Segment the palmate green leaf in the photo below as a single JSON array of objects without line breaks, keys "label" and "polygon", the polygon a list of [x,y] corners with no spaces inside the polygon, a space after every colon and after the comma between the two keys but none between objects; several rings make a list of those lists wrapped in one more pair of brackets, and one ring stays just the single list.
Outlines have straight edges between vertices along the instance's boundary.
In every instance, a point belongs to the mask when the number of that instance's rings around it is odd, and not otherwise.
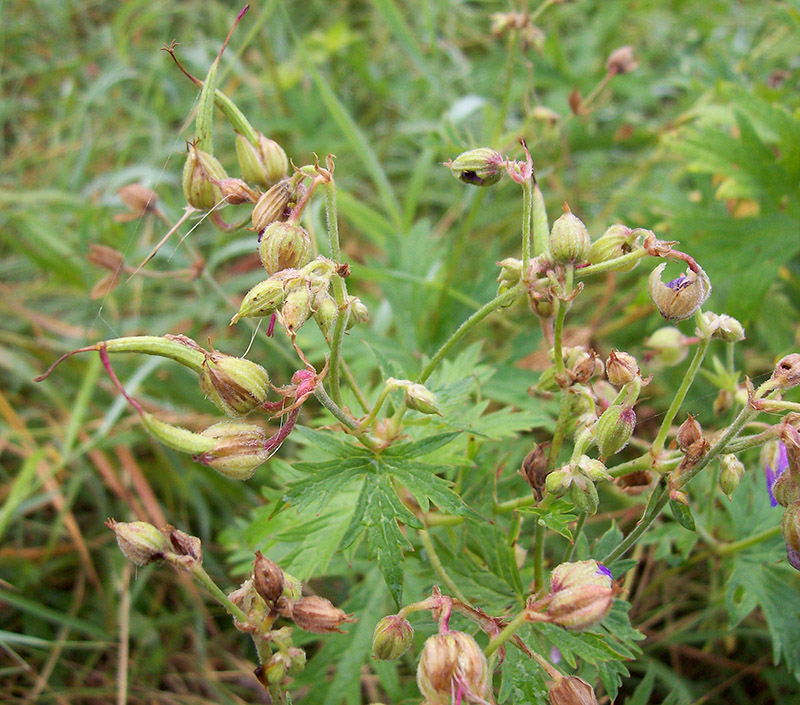
[{"label": "palmate green leaf", "polygon": [[420,440],[392,446],[382,453],[385,458],[395,458],[410,459],[424,456],[446,445],[456,438],[462,431],[456,431],[433,435]]},{"label": "palmate green leaf", "polygon": [[412,493],[423,511],[427,512],[432,502],[441,510],[451,514],[459,514],[465,509],[465,505],[457,493],[452,490],[448,481],[434,474],[442,469],[437,466],[416,462],[386,458],[381,466]]},{"label": "palmate green leaf", "polygon": [[754,604],[759,605],[767,623],[773,644],[773,663],[777,665],[783,657],[789,670],[800,682],[800,596],[797,589],[797,574],[788,567],[769,565],[738,554],[726,591],[726,604],[731,620],[731,626],[736,626],[751,610]]},{"label": "palmate green leaf", "polygon": [[501,667],[502,679],[498,696],[498,703],[502,704],[507,702],[513,705],[549,705],[548,690],[543,672],[534,660],[529,658],[513,647],[506,650],[506,658]]},{"label": "palmate green leaf", "polygon": [[507,535],[497,524],[477,523],[471,525],[469,539],[472,550],[482,557],[488,570],[495,576],[507,585],[520,601],[524,600],[525,593],[516,560],[516,555],[513,547],[509,544]]},{"label": "palmate green leaf", "polygon": [[284,502],[300,510],[312,505],[322,506],[333,496],[347,488],[353,482],[366,473],[369,462],[367,458],[340,459],[316,463],[295,463],[294,468],[311,473],[310,478],[288,484],[289,488],[284,496]]},{"label": "palmate green leaf", "polygon": [[571,502],[564,498],[560,498],[545,508],[534,506],[519,508],[520,513],[533,515],[537,517],[537,521],[545,525],[548,529],[557,533],[571,541],[573,537],[569,526],[576,521],[575,507]]},{"label": "palmate green leaf", "polygon": [[329,433],[312,429],[304,426],[297,426],[295,432],[306,440],[312,445],[317,447],[337,457],[344,458],[363,458],[369,456],[369,452],[365,449],[352,443],[343,441]]}]

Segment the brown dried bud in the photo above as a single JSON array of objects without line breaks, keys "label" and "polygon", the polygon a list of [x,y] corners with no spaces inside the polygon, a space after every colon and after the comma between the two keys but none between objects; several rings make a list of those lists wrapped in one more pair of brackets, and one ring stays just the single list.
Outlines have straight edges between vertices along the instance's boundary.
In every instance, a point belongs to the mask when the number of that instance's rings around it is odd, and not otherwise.
[{"label": "brown dried bud", "polygon": [[91,244],[87,256],[87,261],[99,267],[115,272],[122,268],[124,264],[124,256],[117,250],[103,245]]},{"label": "brown dried bud", "polygon": [[139,184],[130,184],[120,188],[117,192],[124,205],[139,216],[143,215],[149,211],[154,211],[158,200],[158,196],[154,191]]},{"label": "brown dried bud", "polygon": [[106,526],[114,531],[119,548],[128,560],[138,566],[143,566],[156,561],[163,560],[170,551],[170,547],[164,535],[154,526],[146,522],[118,522],[109,518],[106,522]]},{"label": "brown dried bud", "polygon": [[550,442],[540,444],[536,444],[523,461],[520,469],[520,473],[536,495],[537,499],[541,501],[546,480],[548,474],[547,463],[547,452]]},{"label": "brown dried bud", "polygon": [[551,685],[548,693],[548,697],[551,705],[597,705],[598,701],[592,686],[585,681],[575,676],[561,677]]},{"label": "brown dried bud", "polygon": [[292,193],[291,183],[289,179],[283,179],[268,189],[258,200],[252,214],[252,221],[255,230],[260,233],[269,225],[274,222],[287,220],[291,211],[289,205]]},{"label": "brown dried bud", "polygon": [[684,452],[688,451],[692,446],[703,438],[702,428],[691,414],[687,414],[687,419],[680,427],[677,434],[677,439],[680,449]]},{"label": "brown dried bud", "polygon": [[614,483],[620,490],[629,495],[634,496],[638,495],[644,492],[652,485],[653,475],[650,471],[645,470],[643,471],[638,471],[616,478]]},{"label": "brown dried bud", "polygon": [[800,353],[793,353],[782,358],[777,364],[773,373],[771,379],[777,389],[784,390],[800,385]]},{"label": "brown dried bud", "polygon": [[612,350],[606,364],[606,374],[609,381],[616,386],[621,386],[630,382],[640,375],[639,367],[635,358],[627,352]]},{"label": "brown dried bud", "polygon": [[269,559],[263,556],[260,551],[256,551],[253,572],[253,584],[258,594],[269,604],[274,604],[282,595],[284,587],[284,579],[283,572],[277,564]]},{"label": "brown dried bud", "polygon": [[299,628],[312,633],[321,633],[342,632],[339,628],[346,623],[358,621],[352,614],[348,614],[336,607],[327,599],[317,596],[299,598],[291,607],[291,618]]},{"label": "brown dried bud", "polygon": [[638,66],[638,62],[634,56],[632,47],[626,45],[614,50],[609,56],[606,63],[606,70],[610,73],[615,74],[624,74],[632,72]]},{"label": "brown dried bud", "polygon": [[221,196],[225,202],[234,205],[239,205],[245,203],[255,203],[258,199],[259,194],[248,186],[246,182],[241,179],[235,178],[227,178],[222,180],[215,182],[220,189]]},{"label": "brown dried bud", "polygon": [[171,526],[167,526],[165,530],[175,553],[179,556],[188,558],[195,562],[202,563],[202,553],[201,540],[197,537],[190,535]]}]

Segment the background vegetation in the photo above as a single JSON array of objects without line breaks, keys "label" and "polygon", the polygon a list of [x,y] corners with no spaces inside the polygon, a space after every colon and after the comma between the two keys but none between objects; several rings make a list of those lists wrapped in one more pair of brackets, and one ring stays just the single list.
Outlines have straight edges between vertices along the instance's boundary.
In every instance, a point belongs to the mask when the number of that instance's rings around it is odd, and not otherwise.
[{"label": "background vegetation", "polygon": [[[250,346],[250,329],[227,325],[241,294],[262,277],[251,234],[224,235],[205,225],[162,249],[150,269],[173,274],[124,282],[107,295],[89,296],[106,272],[86,260],[91,244],[115,247],[135,266],[164,231],[151,217],[119,223],[118,187],[137,181],[158,191],[164,211],[175,220],[183,208],[179,179],[196,91],[158,48],[175,38],[187,67],[203,76],[237,8],[225,2],[3,2],[0,203],[0,602],[0,700],[16,703],[106,703],[124,693],[130,703],[235,703],[267,701],[254,677],[250,643],[191,585],[166,567],[130,568],[116,548],[105,517],[171,523],[202,538],[207,570],[225,585],[243,577],[257,547],[362,620],[345,636],[308,644],[313,657],[294,691],[322,704],[417,701],[412,661],[383,665],[368,658],[373,624],[395,608],[382,580],[359,550],[345,558],[334,552],[347,494],[302,515],[265,520],[295,473],[290,461],[320,459],[299,433],[248,484],[229,481],[148,439],[90,357],[70,361],[45,385],[31,383],[59,353],[116,335],[183,333],[240,355]],[[748,329],[747,355],[737,362],[757,380],[800,343],[800,56],[800,2],[585,1],[546,7],[537,21],[544,34],[529,46],[490,34],[490,13],[530,7],[508,2],[310,0],[303,3],[256,2],[223,58],[220,88],[235,99],[257,128],[280,142],[297,165],[329,152],[336,154],[343,246],[353,268],[349,288],[368,303],[373,321],[349,335],[346,352],[356,375],[373,398],[377,367],[409,377],[463,318],[495,293],[496,260],[514,253],[518,238],[519,192],[508,183],[487,193],[461,186],[439,164],[469,147],[488,145],[519,157],[516,138],[527,137],[552,220],[565,200],[597,236],[612,222],[653,229],[696,257],[713,279],[712,310],[738,316]],[[767,505],[756,455],[732,504],[711,502],[696,535],[666,518],[637,552],[640,568],[628,575],[633,624],[647,635],[618,702],[785,703],[800,695],[800,581],[784,571],[780,536],[728,557],[710,549],[779,524]],[[537,324],[521,306],[493,320],[433,380],[448,409],[490,439],[452,472],[467,503],[491,513],[492,477],[505,499],[530,491],[514,472],[540,429],[552,425],[552,409],[526,395],[545,363]],[[612,345],[641,356],[643,337],[661,326],[638,272],[605,278],[580,298],[569,334],[607,354]],[[167,417],[188,427],[213,417],[194,380],[172,366],[130,358],[117,363],[118,374]],[[449,572],[486,609],[501,609],[510,589],[501,579],[502,567],[476,547],[460,556],[456,534],[445,527],[430,531]],[[621,44],[632,44],[641,63],[634,73],[614,78],[583,117],[571,115],[569,93],[589,95],[603,78],[605,57]],[[248,354],[284,383],[294,366],[286,348],[258,335]],[[605,497],[592,529],[599,537],[613,518],[627,527],[640,511],[635,499]],[[431,586],[430,570],[415,536],[416,553],[406,564],[407,599],[420,599]],[[696,387],[691,409],[710,422],[716,389],[710,380]],[[656,384],[638,415],[644,425],[664,410]],[[324,341],[304,328],[302,346],[321,360]],[[301,422],[308,427],[330,422],[309,402]],[[218,153],[233,154],[230,134],[218,129]],[[201,277],[183,276],[201,257],[206,261]],[[324,234],[319,208],[311,214],[311,229]]]}]

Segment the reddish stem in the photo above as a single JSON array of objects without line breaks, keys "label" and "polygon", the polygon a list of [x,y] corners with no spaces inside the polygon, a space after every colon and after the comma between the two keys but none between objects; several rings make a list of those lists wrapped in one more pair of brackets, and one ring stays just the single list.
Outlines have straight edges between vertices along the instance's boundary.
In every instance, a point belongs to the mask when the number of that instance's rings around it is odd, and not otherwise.
[{"label": "reddish stem", "polygon": [[128,394],[114,372],[112,368],[105,343],[101,343],[99,349],[100,356],[103,366],[114,384],[123,396],[137,411],[140,415],[144,415],[144,411],[140,404]]},{"label": "reddish stem", "polygon": [[96,350],[98,349],[97,344],[81,348],[80,348],[64,354],[55,361],[43,374],[38,376],[33,379],[34,382],[39,382],[45,380],[54,370],[62,362],[68,358],[78,353]]}]

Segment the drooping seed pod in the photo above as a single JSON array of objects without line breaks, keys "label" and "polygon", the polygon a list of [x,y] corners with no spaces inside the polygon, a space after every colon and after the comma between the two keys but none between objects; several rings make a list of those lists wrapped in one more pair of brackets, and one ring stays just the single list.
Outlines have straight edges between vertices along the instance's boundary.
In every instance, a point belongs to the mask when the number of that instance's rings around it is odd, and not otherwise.
[{"label": "drooping seed pod", "polygon": [[394,660],[400,657],[411,646],[413,639],[413,629],[406,619],[397,615],[390,615],[383,618],[378,622],[374,631],[372,653],[373,657],[379,660]]},{"label": "drooping seed pod", "polygon": [[649,277],[648,284],[649,293],[651,300],[656,306],[663,317],[668,320],[683,320],[692,316],[707,299],[711,291],[710,279],[704,271],[698,267],[698,272],[688,268],[685,273],[665,284],[660,278],[666,266],[664,262],[655,268]]},{"label": "drooping seed pod", "polygon": [[283,324],[287,331],[291,334],[295,333],[309,318],[312,314],[311,303],[311,295],[310,288],[307,282],[302,279],[298,279],[287,286],[284,301],[280,313]]},{"label": "drooping seed pod", "polygon": [[188,204],[202,211],[209,211],[221,202],[223,197],[218,183],[228,178],[224,169],[218,160],[210,154],[199,149],[193,144],[189,142],[187,159],[183,171],[183,192]]},{"label": "drooping seed pod", "polygon": [[136,565],[141,566],[164,559],[167,553],[171,550],[168,542],[164,534],[151,524],[142,521],[130,522],[118,522],[109,518],[106,522],[107,527],[114,531],[119,548],[126,558]]},{"label": "drooping seed pod", "polygon": [[267,437],[262,428],[253,424],[237,421],[222,421],[205,429],[200,435],[214,442],[211,449],[195,457],[196,461],[208,466],[230,479],[241,480],[250,479],[258,467],[269,459],[270,454],[266,447]]},{"label": "drooping seed pod", "polygon": [[702,321],[697,331],[698,336],[722,340],[731,343],[739,342],[745,339],[745,330],[741,323],[736,319],[728,315],[724,314],[719,315],[712,312],[705,312],[702,317]]},{"label": "drooping seed pod", "polygon": [[347,323],[347,331],[352,328],[357,324],[369,322],[369,311],[366,305],[357,297],[353,296],[349,296],[346,304],[349,312]]},{"label": "drooping seed pod", "polygon": [[261,235],[261,240],[259,250],[261,261],[267,272],[271,275],[286,269],[299,269],[309,262],[311,254],[311,243],[309,235],[304,228],[295,222],[288,221],[286,222],[274,222],[266,226]]},{"label": "drooping seed pod", "polygon": [[237,157],[243,178],[264,188],[269,188],[287,175],[289,167],[288,157],[282,147],[276,142],[258,133],[258,145],[254,145],[242,135],[237,134],[235,142]]},{"label": "drooping seed pod", "polygon": [[200,385],[207,398],[226,414],[233,417],[244,416],[263,405],[269,392],[269,377],[267,371],[261,366],[249,360],[213,351],[207,353],[200,377]]},{"label": "drooping seed pod", "polygon": [[479,148],[464,152],[453,160],[444,164],[450,168],[452,175],[464,183],[477,186],[485,187],[493,185],[502,179],[504,159],[499,153],[489,148]]},{"label": "drooping seed pod", "polygon": [[565,213],[554,222],[551,230],[549,247],[551,255],[555,261],[561,264],[572,264],[584,261],[591,247],[591,239],[584,223],[570,211],[569,206],[565,203],[563,207]]},{"label": "drooping seed pod", "polygon": [[309,596],[298,599],[291,607],[291,618],[299,628],[314,633],[324,633],[341,632],[340,628],[343,624],[357,621],[353,614],[348,614],[336,607],[327,599],[317,596]]}]

